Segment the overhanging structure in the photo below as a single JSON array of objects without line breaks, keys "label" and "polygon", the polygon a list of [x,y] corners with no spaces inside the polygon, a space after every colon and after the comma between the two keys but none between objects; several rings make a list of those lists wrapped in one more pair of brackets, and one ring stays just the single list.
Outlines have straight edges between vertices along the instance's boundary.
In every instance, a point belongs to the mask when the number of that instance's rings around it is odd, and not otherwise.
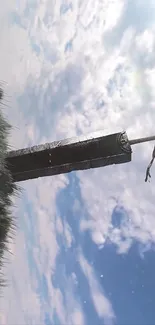
[{"label": "overhanging structure", "polygon": [[77,137],[36,146],[29,148],[9,152],[7,156],[7,165],[12,174],[14,182],[17,182],[45,176],[50,176],[70,172],[74,170],[81,170],[106,166],[108,165],[124,163],[131,161],[131,154],[132,152],[130,143],[125,132],[116,133],[114,134],[105,136],[103,131],[94,133],[90,135]]}]

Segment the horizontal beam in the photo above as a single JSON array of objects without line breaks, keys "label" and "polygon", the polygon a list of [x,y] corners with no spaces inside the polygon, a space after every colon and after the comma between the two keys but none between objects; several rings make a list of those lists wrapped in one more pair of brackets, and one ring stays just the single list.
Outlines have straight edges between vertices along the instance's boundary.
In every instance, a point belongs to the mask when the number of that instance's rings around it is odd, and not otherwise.
[{"label": "horizontal beam", "polygon": [[151,136],[149,137],[139,138],[137,139],[129,140],[129,144],[132,145],[142,143],[151,141],[155,141],[155,136]]},{"label": "horizontal beam", "polygon": [[109,165],[123,163],[131,161],[131,148],[125,132],[113,134],[105,136],[103,131],[95,133],[88,136],[83,136],[54,142],[15,151],[9,152],[7,156],[7,164],[15,182],[46,176],[56,175],[63,173],[67,173],[74,170],[82,170],[92,168],[96,168]]}]

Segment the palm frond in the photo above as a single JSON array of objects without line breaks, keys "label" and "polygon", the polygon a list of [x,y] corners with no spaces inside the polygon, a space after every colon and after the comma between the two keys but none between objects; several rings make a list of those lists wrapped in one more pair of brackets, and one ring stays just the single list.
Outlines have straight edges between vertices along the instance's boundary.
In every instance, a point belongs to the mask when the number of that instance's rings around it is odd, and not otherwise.
[{"label": "palm frond", "polygon": [[[16,227],[15,217],[13,217],[11,209],[13,204],[11,198],[19,193],[20,189],[13,181],[12,177],[7,167],[6,161],[6,157],[8,150],[9,146],[8,141],[8,136],[10,132],[11,127],[4,117],[3,114],[2,109],[0,109],[0,288],[6,284],[3,273],[2,274],[3,266],[5,263],[5,259],[4,257],[5,253],[8,249],[8,245],[10,238],[14,236]],[[3,101],[4,93],[2,88],[0,88],[0,105]]]}]

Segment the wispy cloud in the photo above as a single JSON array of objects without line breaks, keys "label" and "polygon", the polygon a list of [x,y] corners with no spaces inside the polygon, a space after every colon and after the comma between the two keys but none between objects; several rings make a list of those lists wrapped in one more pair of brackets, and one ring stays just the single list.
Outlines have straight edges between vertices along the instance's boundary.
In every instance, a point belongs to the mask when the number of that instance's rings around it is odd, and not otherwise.
[{"label": "wispy cloud", "polygon": [[[153,18],[153,2],[117,1],[87,2],[74,1],[67,11],[58,0],[56,3],[50,0],[43,3],[26,1],[19,2],[15,9],[14,1],[6,1],[1,12],[1,51],[0,56],[1,78],[9,83],[8,92],[12,97],[12,109],[7,109],[7,114],[14,127],[10,143],[16,148],[101,129],[108,133],[126,129],[130,137],[146,135],[154,132],[154,44],[155,44]],[[19,228],[13,249],[14,255],[7,269],[7,276],[10,286],[4,290],[5,299],[1,302],[3,314],[1,318],[8,324],[45,324],[45,313],[48,313],[52,323],[55,316],[62,323],[82,325],[86,322],[84,312],[75,290],[78,280],[74,272],[69,279],[65,277],[67,292],[66,297],[61,289],[52,284],[57,265],[56,259],[62,248],[57,237],[64,233],[69,250],[74,240],[69,223],[64,225],[56,207],[57,194],[68,185],[68,177],[63,176],[46,179],[41,179],[22,185],[24,190],[20,203],[18,199]],[[90,217],[81,220],[81,231],[89,231],[92,239],[100,248],[109,240],[117,246],[119,254],[127,252],[135,239],[142,244],[140,251],[142,255],[145,248],[155,242],[154,196],[155,190],[153,183],[145,185],[144,180],[144,172],[151,150],[151,144],[134,148],[133,163],[122,166],[115,166],[97,170],[77,173],[82,197]],[[83,273],[88,281],[96,313],[107,322],[114,321],[114,314],[111,304],[100,287],[93,267],[80,253],[79,262]],[[112,216],[114,212],[120,212],[122,206],[124,208],[119,227],[113,224]],[[73,209],[79,209],[81,201],[77,197]],[[65,298],[69,307],[66,306]]]},{"label": "wispy cloud", "polygon": [[107,325],[108,324],[112,324],[115,318],[115,317],[112,306],[110,302],[106,297],[99,283],[92,267],[87,261],[84,257],[84,256],[80,254],[79,257],[79,262],[83,272],[88,281],[91,295],[96,311],[99,317],[99,318],[103,318]]}]

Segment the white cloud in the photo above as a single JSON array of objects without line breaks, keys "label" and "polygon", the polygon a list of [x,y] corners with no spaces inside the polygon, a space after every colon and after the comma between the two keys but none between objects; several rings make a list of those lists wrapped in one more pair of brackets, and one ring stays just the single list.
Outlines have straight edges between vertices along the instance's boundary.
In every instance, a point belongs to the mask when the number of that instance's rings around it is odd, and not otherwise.
[{"label": "white cloud", "polygon": [[[64,15],[60,14],[61,3],[52,1],[36,2],[32,8],[29,1],[20,1],[15,9],[14,0],[5,2],[0,15],[1,21],[1,51],[0,55],[1,77],[9,83],[8,91],[12,96],[12,106],[7,112],[10,122],[18,129],[13,129],[11,143],[15,148],[48,141],[65,136],[70,136],[102,129],[107,133],[126,129],[130,137],[149,135],[154,132],[154,46],[155,42],[153,22],[154,20],[153,3],[129,1],[126,5],[121,1],[84,2],[74,1],[72,8]],[[13,259],[7,269],[7,275],[10,285],[4,291],[5,298],[1,301],[4,323],[26,324],[30,323],[35,324],[43,323],[43,312],[40,307],[40,297],[35,293],[39,284],[39,278],[44,274],[47,282],[50,305],[44,303],[44,310],[49,310],[51,320],[55,309],[61,322],[74,323],[77,319],[79,324],[84,324],[84,315],[71,286],[68,297],[68,304],[72,308],[67,312],[63,300],[63,294],[59,288],[55,289],[51,282],[51,273],[55,271],[56,258],[60,249],[56,237],[56,230],[62,234],[62,225],[60,219],[56,223],[56,194],[67,185],[67,177],[63,176],[41,179],[23,184],[28,202],[33,205],[33,227],[25,208],[24,197],[20,207],[20,224],[16,243],[13,247],[14,253]],[[130,164],[77,173],[80,181],[81,193],[89,213],[89,220],[81,220],[81,231],[90,230],[94,242],[101,247],[108,237],[117,247],[119,253],[126,253],[135,239],[149,247],[150,242],[155,242],[154,198],[155,190],[154,183],[144,184],[144,172],[151,155],[152,144],[145,144],[133,149],[133,160]],[[97,313],[108,321],[113,320],[114,316],[111,305],[101,290],[92,268],[80,254],[81,267],[89,282],[92,296]],[[123,223],[120,230],[114,229],[111,224],[112,212],[116,206],[124,206],[129,216],[128,222]],[[29,270],[26,248],[30,245],[37,270]],[[10,15],[15,10],[19,16],[23,25],[11,24]],[[71,230],[65,227],[68,247],[72,244]],[[33,235],[34,244],[32,247],[26,232]],[[137,5],[140,9],[141,20],[137,19]],[[72,46],[70,51],[65,50],[70,41]],[[151,14],[144,18],[144,9]],[[78,197],[74,208],[79,209]],[[140,250],[142,255],[144,250],[143,245]],[[152,168],[152,180],[155,174]],[[66,317],[70,311],[70,320]],[[116,16],[114,10],[117,5]],[[107,29],[105,34],[104,23]]]},{"label": "white cloud", "polygon": [[64,228],[64,235],[66,243],[67,250],[68,249],[71,247],[73,241],[73,237],[71,228],[67,222],[66,221]]},{"label": "white cloud", "polygon": [[76,286],[78,283],[77,277],[75,273],[73,272],[71,275],[71,277],[73,281],[73,282]]},{"label": "white cloud", "polygon": [[107,325],[108,324],[112,324],[114,320],[115,316],[113,311],[112,306],[110,302],[106,297],[99,283],[91,265],[87,262],[83,255],[80,254],[79,257],[79,262],[83,272],[88,281],[91,295],[94,305],[94,306],[99,317],[104,319]]},{"label": "white cloud", "polygon": [[[85,75],[85,81],[80,91],[80,96],[82,104],[79,110],[72,104],[59,121],[58,131],[67,136],[75,134],[75,130],[85,133],[104,128],[105,134],[112,133],[126,129],[130,139],[139,136],[146,136],[154,133],[154,125],[153,121],[154,111],[154,68],[155,64],[153,55],[154,51],[154,27],[148,21],[148,26],[144,21],[144,28],[138,29],[138,19],[135,32],[135,25],[129,24],[126,29],[122,24],[122,33],[117,47],[111,50],[106,48],[101,51],[96,47],[94,56],[87,53],[87,60],[83,60]],[[153,183],[147,184],[144,183],[145,173],[146,167],[151,156],[152,143],[140,145],[139,147],[133,147],[133,159],[130,164],[122,166],[114,166],[103,169],[78,173],[81,185],[82,197],[86,203],[90,218],[89,220],[81,221],[81,229],[90,229],[94,242],[100,245],[105,242],[105,239],[110,236],[111,240],[117,243],[120,252],[127,251],[135,239],[145,244],[149,241],[154,242],[154,209],[152,204],[153,200],[154,187]],[[127,223],[121,231],[121,236],[125,235],[126,241],[122,241],[120,236],[116,241],[114,234],[111,230],[111,217],[113,210],[118,205],[123,205],[128,212],[131,220],[130,224]],[[121,25],[120,21],[124,18],[124,12],[115,26]],[[102,98],[105,106],[98,107],[101,100]],[[86,47],[90,47],[91,54],[91,44],[89,38]],[[139,4],[142,11],[144,3]],[[133,8],[135,11],[135,6],[132,1]],[[69,130],[65,125],[70,125]],[[152,179],[154,174],[152,168]],[[91,40],[95,43],[92,36]],[[112,30],[111,34],[116,32]],[[113,196],[114,200],[110,201]]]},{"label": "white cloud", "polygon": [[[81,224],[82,229],[90,229],[92,235],[92,239],[98,244],[104,244],[106,239],[109,238],[116,244],[121,252],[127,251],[131,245],[133,240],[137,240],[146,245],[148,241],[155,242],[155,234],[154,230],[155,228],[153,198],[155,189],[153,183],[147,184],[144,181],[146,164],[142,163],[136,163],[132,162],[131,164],[124,166],[116,166],[103,169],[102,173],[98,170],[88,173],[79,173],[81,185],[82,196],[86,203],[89,214],[91,216],[91,220],[83,222]],[[121,224],[121,230],[116,238],[116,232],[111,230],[111,220],[113,211],[116,206],[122,206],[126,209],[128,216],[127,222]],[[107,201],[113,194],[115,198],[112,204]],[[141,159],[140,154],[136,160]],[[125,238],[127,242],[123,242]]]},{"label": "white cloud", "polygon": [[61,219],[57,214],[56,221],[56,229],[58,233],[62,234],[63,232],[63,224]]},{"label": "white cloud", "polygon": [[105,22],[104,31],[114,28],[115,26],[118,22],[123,10],[125,5],[124,1],[120,0],[115,0],[113,1],[109,1],[107,7],[105,18]]},{"label": "white cloud", "polygon": [[63,300],[63,296],[60,290],[58,289],[57,288],[54,292],[54,308],[59,318],[60,323],[62,324],[66,324],[67,322],[67,315]]},{"label": "white cloud", "polygon": [[35,223],[36,227],[35,228],[35,234],[32,234],[36,237],[35,258],[36,264],[41,268],[39,271],[44,273],[48,268],[54,272],[55,266],[55,259],[59,250],[56,238],[55,228],[56,212],[56,196],[59,190],[64,188],[66,184],[66,176],[62,175],[54,179],[55,178],[45,178],[44,180],[40,179],[36,181],[25,184],[26,191],[29,202],[33,204]]},{"label": "white cloud", "polygon": [[65,301],[67,298],[67,304],[68,305],[64,304],[64,299],[62,294],[60,290],[55,288],[53,298],[51,302],[53,305],[54,303],[54,310],[55,310],[61,324],[78,325],[83,325],[85,324],[84,320],[84,316],[80,305],[76,299],[73,293],[71,288],[69,287],[67,290],[65,298]]},{"label": "white cloud", "polygon": [[[66,177],[62,176],[50,179],[39,180],[25,184],[24,188],[23,197],[27,200],[19,206],[18,215],[18,232],[14,244],[14,250],[12,258],[6,268],[6,276],[8,283],[8,287],[4,289],[4,297],[8,296],[8,299],[1,298],[1,308],[2,312],[1,317],[7,324],[26,324],[30,322],[33,324],[44,324],[44,312],[48,313],[52,322],[55,312],[61,324],[80,325],[84,325],[84,317],[83,312],[74,291],[74,287],[77,282],[76,275],[73,275],[69,278],[65,277],[67,291],[64,298],[64,294],[60,289],[55,287],[52,283],[52,279],[56,270],[56,258],[61,248],[58,243],[56,237],[57,234],[55,226],[56,220],[56,209],[55,202],[58,189],[66,186]],[[47,300],[40,291],[40,285],[42,282],[43,275],[48,289],[48,295]],[[71,244],[71,235],[69,226],[65,225],[64,234],[66,238],[67,247],[69,248]],[[28,204],[32,204],[31,211],[32,215],[25,211]],[[67,307],[64,299],[67,299]],[[10,313],[6,312],[10,309]]]},{"label": "white cloud", "polygon": [[76,307],[78,308],[74,310],[71,316],[72,324],[73,325],[84,325],[85,323],[84,317],[82,312],[81,311],[79,306]]},{"label": "white cloud", "polygon": [[29,40],[28,32],[16,25],[11,25],[9,18],[9,13],[14,10],[14,1],[6,1],[4,5],[0,15],[1,19],[1,23],[3,27],[0,32],[1,38],[1,46],[3,50],[0,54],[1,70],[1,80],[5,80],[9,85],[9,89],[14,91],[19,92],[19,90],[23,90],[26,84],[27,79],[30,75],[34,78],[40,74],[40,70],[41,66],[39,61],[35,54],[33,53],[30,45]]},{"label": "white cloud", "polygon": [[27,261],[27,257],[25,249],[25,239],[21,231],[18,231],[16,238],[16,245],[14,255],[14,259],[10,261],[10,263],[6,265],[5,269],[6,273],[5,272],[8,285],[3,291],[3,295],[8,299],[1,299],[1,311],[3,315],[4,323],[9,324],[26,324],[28,318],[32,319],[32,324],[38,324],[43,321],[43,313],[41,312],[39,298],[35,292],[32,289],[31,279],[30,272]]}]

